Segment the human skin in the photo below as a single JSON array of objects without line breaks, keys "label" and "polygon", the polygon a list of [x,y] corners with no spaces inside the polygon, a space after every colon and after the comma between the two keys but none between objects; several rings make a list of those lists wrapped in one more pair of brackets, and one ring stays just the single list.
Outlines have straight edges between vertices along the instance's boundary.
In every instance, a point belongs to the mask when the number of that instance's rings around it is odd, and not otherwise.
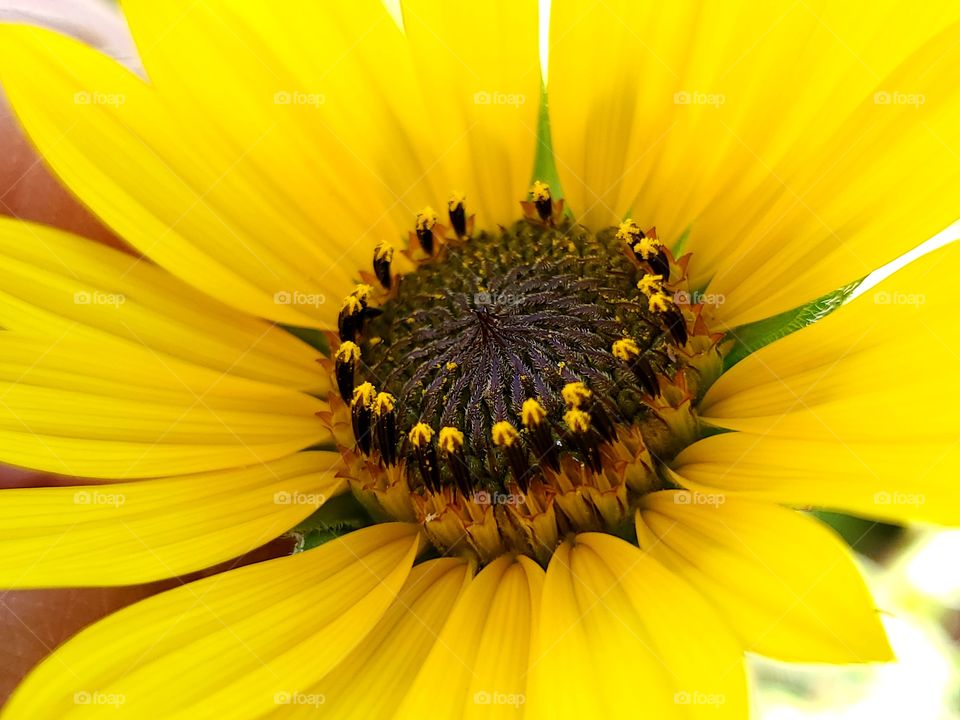
[{"label": "human skin", "polygon": [[[19,590],[0,590],[0,704],[5,700],[30,669],[78,630],[126,605],[194,578],[290,551],[290,543],[276,541],[242,558],[185,578],[165,580],[149,584],[114,588]],[[52,176],[22,133],[0,90],[0,216],[8,216],[55,226],[81,236],[131,252],[123,243],[88,212]],[[94,0],[0,0],[0,21],[29,21],[71,34],[133,66],[135,56],[124,24],[114,12]],[[48,475],[20,469],[0,466],[0,489],[79,484],[83,480]]]}]

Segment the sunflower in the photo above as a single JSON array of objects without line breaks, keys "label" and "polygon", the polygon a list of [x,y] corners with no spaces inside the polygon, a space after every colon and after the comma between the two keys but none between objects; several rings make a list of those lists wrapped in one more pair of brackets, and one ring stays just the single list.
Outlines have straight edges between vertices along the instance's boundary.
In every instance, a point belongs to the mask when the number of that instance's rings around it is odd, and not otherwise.
[{"label": "sunflower", "polygon": [[[240,555],[297,526],[302,551],[189,583],[125,609],[79,633],[30,674],[5,708],[5,718],[128,717],[747,717],[746,651],[789,661],[857,663],[892,659],[877,610],[844,543],[798,507],[828,508],[893,521],[957,522],[960,460],[954,281],[960,253],[953,245],[927,255],[863,293],[861,278],[956,221],[960,181],[960,6],[893,1],[858,9],[835,3],[553,2],[549,22],[549,78],[541,74],[536,3],[403,1],[400,23],[375,0],[344,3],[128,0],[123,6],[142,58],[146,80],[79,42],[36,27],[0,27],[0,80],[33,143],[65,184],[137,253],[124,253],[28,222],[0,222],[1,460],[102,483],[4,492],[0,510],[0,587],[113,586],[182,575]],[[330,507],[352,505],[367,519],[352,525]]]}]

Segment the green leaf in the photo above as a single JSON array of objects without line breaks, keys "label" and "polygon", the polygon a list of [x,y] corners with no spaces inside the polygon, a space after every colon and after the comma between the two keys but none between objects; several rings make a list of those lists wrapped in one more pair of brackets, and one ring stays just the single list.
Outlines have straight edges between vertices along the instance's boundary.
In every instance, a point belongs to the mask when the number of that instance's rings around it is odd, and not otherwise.
[{"label": "green leaf", "polygon": [[862,278],[856,281],[829,293],[807,304],[765,319],[734,328],[727,333],[727,339],[734,339],[734,344],[724,357],[724,369],[727,370],[755,351],[775,341],[822,319],[842,305],[862,282]]},{"label": "green leaf", "polygon": [[302,552],[316,547],[358,529],[372,525],[374,521],[352,494],[348,492],[332,498],[310,516],[288,532],[287,536],[295,539],[296,545],[294,552]]}]

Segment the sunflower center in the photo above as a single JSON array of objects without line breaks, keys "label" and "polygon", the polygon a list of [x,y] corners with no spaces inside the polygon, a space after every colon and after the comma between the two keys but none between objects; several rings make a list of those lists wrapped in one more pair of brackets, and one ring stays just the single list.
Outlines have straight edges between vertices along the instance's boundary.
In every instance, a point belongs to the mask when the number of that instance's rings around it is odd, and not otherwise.
[{"label": "sunflower center", "polygon": [[418,521],[439,549],[472,551],[482,562],[510,550],[545,560],[566,533],[593,529],[617,532],[630,525],[633,507],[641,494],[664,485],[656,468],[690,441],[697,431],[691,398],[716,359],[715,343],[703,343],[689,304],[683,304],[684,271],[652,230],[645,232],[632,222],[593,233],[563,217],[546,190],[535,188],[525,216],[508,228],[473,233],[462,196],[455,195],[448,204],[451,233],[428,208],[420,214],[405,255],[414,270],[396,277],[392,271],[393,249],[380,246],[372,266],[383,291],[362,284],[344,302],[339,318],[340,342],[333,369],[353,437],[341,447],[352,469],[354,491],[378,516]]}]

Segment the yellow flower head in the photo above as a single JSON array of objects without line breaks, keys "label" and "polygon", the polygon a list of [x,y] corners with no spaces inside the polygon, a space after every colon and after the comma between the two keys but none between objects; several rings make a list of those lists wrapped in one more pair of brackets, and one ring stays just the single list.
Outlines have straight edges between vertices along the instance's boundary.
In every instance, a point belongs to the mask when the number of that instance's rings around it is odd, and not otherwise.
[{"label": "yellow flower head", "polygon": [[[457,718],[487,713],[550,718],[749,718],[744,651],[792,662],[846,664],[889,660],[892,654],[873,599],[847,546],[800,506],[901,523],[956,524],[960,518],[956,292],[959,246],[951,243],[896,270],[880,267],[956,221],[960,194],[960,10],[952,4],[832,3],[824,14],[796,11],[789,0],[744,4],[619,2],[614,13],[589,3],[553,2],[543,73],[535,2],[405,2],[401,31],[381,2],[126,2],[97,16],[128,28],[141,53],[135,73],[83,41],[98,34],[71,20],[81,41],[42,27],[44,12],[7,11],[0,26],[0,88],[34,147],[59,181],[126,247],[123,251],[16,217],[0,217],[0,463],[61,477],[52,487],[0,490],[0,588],[120,587],[197,576],[82,630],[31,672],[4,705],[4,720],[82,716],[259,718],[310,715],[374,718]],[[13,193],[21,152],[0,152],[0,194],[11,216],[36,217],[44,193]],[[720,302],[673,303],[702,293]]]}]

